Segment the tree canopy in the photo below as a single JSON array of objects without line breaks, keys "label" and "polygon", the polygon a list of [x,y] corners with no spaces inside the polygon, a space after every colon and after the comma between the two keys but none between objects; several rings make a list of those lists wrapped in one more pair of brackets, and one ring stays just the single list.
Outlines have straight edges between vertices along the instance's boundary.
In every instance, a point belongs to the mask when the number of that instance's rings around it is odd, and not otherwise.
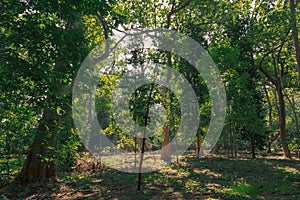
[{"label": "tree canopy", "polygon": [[[0,6],[2,11],[0,15],[0,73],[1,77],[0,86],[0,155],[0,185],[14,178],[23,184],[48,181],[55,178],[59,173],[72,170],[80,152],[87,150],[79,137],[72,113],[72,89],[80,67],[90,52],[101,43],[108,41],[115,33],[127,35],[131,30],[140,31],[164,28],[190,37],[204,47],[218,68],[226,91],[226,119],[220,138],[213,151],[222,150],[230,152],[235,158],[239,151],[249,150],[253,158],[261,151],[279,151],[287,159],[300,152],[300,56],[299,39],[300,1],[250,0],[215,1],[177,0],[104,0],[64,1],[26,0],[14,1],[2,0]],[[123,112],[114,113],[112,102],[113,93],[119,80],[126,72],[126,67],[137,69],[149,63],[164,65],[179,72],[188,82],[196,95],[200,120],[196,136],[190,148],[196,148],[197,156],[201,158],[204,139],[209,128],[210,121],[214,114],[211,110],[213,106],[211,95],[202,73],[197,71],[189,62],[172,51],[164,50],[152,50],[141,48],[114,60],[115,71],[110,71],[99,77],[94,100],[89,103],[96,108],[95,118],[102,128],[105,135],[119,148],[135,153],[135,163],[143,164],[144,151],[154,151],[162,148],[161,160],[167,162],[171,161],[171,154],[168,145],[177,134],[180,125],[182,112],[180,102],[175,92],[164,86],[157,84],[148,84],[136,89],[129,99],[130,118],[123,119],[128,123],[132,121],[143,128],[151,122],[152,107],[163,112],[157,123],[165,120],[163,127],[150,137],[128,135],[117,123],[116,116],[125,116]],[[100,56],[100,61],[122,51],[107,42]],[[93,120],[92,112],[86,117]],[[141,183],[141,172],[139,182],[138,191]],[[167,78],[166,86],[171,81]],[[93,142],[92,136],[88,141]]]}]

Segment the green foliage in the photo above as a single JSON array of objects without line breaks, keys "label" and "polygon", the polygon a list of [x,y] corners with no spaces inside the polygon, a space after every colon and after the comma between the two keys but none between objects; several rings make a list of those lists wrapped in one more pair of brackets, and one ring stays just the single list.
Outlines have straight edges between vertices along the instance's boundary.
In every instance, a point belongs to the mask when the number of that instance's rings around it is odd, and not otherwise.
[{"label": "green foliage", "polygon": [[227,100],[229,108],[228,111],[228,116],[226,124],[227,128],[226,131],[230,133],[233,132],[236,137],[246,141],[249,141],[257,147],[262,148],[265,143],[267,137],[266,132],[266,127],[264,119],[265,113],[263,107],[262,96],[262,92],[260,88],[257,84],[258,77],[250,63],[246,62],[247,58],[240,59],[238,54],[242,54],[241,49],[237,46],[231,46],[229,44],[222,46],[218,46],[211,49],[211,54],[217,64],[222,71],[228,100]]},{"label": "green foliage", "polygon": [[[68,171],[78,157],[77,152],[81,145],[71,117],[71,90],[74,78],[81,63],[90,50],[105,39],[103,25],[99,19],[100,15],[105,19],[108,33],[136,28],[159,28],[164,27],[176,30],[191,37],[207,48],[220,70],[226,89],[228,105],[228,113],[221,141],[225,147],[229,136],[234,136],[238,147],[244,149],[251,145],[255,148],[263,149],[279,130],[278,97],[273,84],[256,68],[264,58],[263,67],[268,74],[282,86],[286,111],[286,142],[291,150],[296,151],[300,148],[299,116],[300,111],[299,90],[293,45],[290,30],[290,21],[291,15],[286,1],[240,1],[192,1],[188,6],[173,12],[187,1],[125,0],[118,1],[112,0],[57,1],[36,0],[26,1],[13,1],[3,0],[0,4],[3,11],[0,15],[0,40],[1,44],[0,53],[0,122],[0,165],[1,183],[15,177],[22,167],[27,151],[36,148],[32,145],[35,137],[42,138],[40,143],[48,151],[38,157],[45,163],[54,162],[59,171]],[[142,50],[134,52],[122,61],[117,60],[115,65],[121,69],[117,72],[100,77],[95,103],[98,114],[97,118],[106,135],[121,148],[134,150],[136,142],[135,138],[128,135],[117,126],[112,115],[111,104],[111,97],[118,79],[125,72],[121,65],[141,66],[150,60],[154,63],[169,64],[166,52],[156,50]],[[147,106],[161,105],[165,108],[167,116],[166,125],[170,128],[170,138],[177,132],[180,121],[180,105],[173,92],[165,92],[166,88],[156,85],[150,95],[151,84],[137,89],[130,99],[130,108],[131,120],[141,126],[151,122],[151,117],[147,116]],[[200,120],[199,134],[203,137],[207,131],[211,116],[210,110],[212,105],[208,90],[202,77],[188,62],[171,53],[172,67],[181,73],[190,83],[198,97]],[[231,186],[233,191],[256,197],[265,185],[251,185],[245,182]],[[150,138],[148,150],[155,150],[161,147],[163,139],[161,132]],[[44,114],[47,110],[53,113],[54,120],[45,119]],[[193,190],[193,182],[187,182],[184,186],[188,190]],[[266,88],[271,102],[268,106],[266,95],[262,88]],[[164,193],[172,193],[167,188]],[[272,113],[266,113],[271,107]],[[277,141],[277,146],[283,142]],[[283,180],[290,179],[282,176]],[[39,127],[46,129],[41,131]]]}]

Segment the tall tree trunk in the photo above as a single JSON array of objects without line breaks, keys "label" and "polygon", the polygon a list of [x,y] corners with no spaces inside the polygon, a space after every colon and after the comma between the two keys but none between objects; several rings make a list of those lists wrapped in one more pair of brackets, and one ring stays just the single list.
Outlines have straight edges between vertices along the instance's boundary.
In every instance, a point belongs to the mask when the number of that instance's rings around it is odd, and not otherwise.
[{"label": "tall tree trunk", "polygon": [[19,176],[19,180],[21,184],[25,184],[39,182],[43,182],[56,176],[56,172],[55,163],[52,161],[45,162],[43,159],[45,157],[50,156],[51,152],[46,146],[55,146],[56,140],[57,139],[56,128],[59,117],[56,112],[49,109],[45,109],[42,116],[32,145],[28,153],[27,158]]},{"label": "tall tree trunk", "polygon": [[[35,135],[34,140],[28,153],[27,158],[21,171],[20,176],[20,183],[23,184],[39,182],[43,182],[47,180],[55,178],[56,174],[56,166],[54,161],[53,161],[56,149],[57,149],[58,131],[58,127],[61,123],[62,116],[57,112],[59,112],[54,105],[59,102],[58,97],[62,98],[70,92],[70,88],[65,86],[57,77],[54,83],[57,88],[53,89],[54,92],[48,97],[48,106],[44,110],[37,131]],[[59,61],[55,63],[54,68],[56,70],[62,70],[65,66],[64,62]],[[65,106],[65,111],[71,107]],[[59,89],[58,92],[54,90]],[[47,158],[44,161],[43,158]]]},{"label": "tall tree trunk", "polygon": [[[165,161],[165,162],[169,162],[171,161],[170,148],[168,144],[169,144],[169,129],[165,124],[163,131],[163,142],[162,146],[161,159]],[[168,67],[172,67],[172,56],[170,51],[168,51],[167,54],[167,59]],[[169,81],[171,78],[171,72],[169,69],[168,71],[166,83],[166,87],[167,85],[168,87]],[[168,95],[169,90],[170,89],[166,88],[164,96],[165,96],[166,100],[168,103],[167,98],[170,98],[170,95]],[[166,110],[167,108],[167,114],[169,109],[170,111],[171,107],[171,103],[170,101],[169,105],[165,105]]]},{"label": "tall tree trunk", "polygon": [[[275,87],[276,88],[279,106],[279,127],[280,129],[279,134],[282,142],[283,156],[286,158],[291,158],[289,148],[287,143],[286,134],[286,116],[285,103],[284,99],[283,90],[282,79],[285,73],[284,72],[284,64],[280,59],[280,54],[283,47],[286,41],[285,39],[281,44],[281,45],[277,47],[279,50],[276,56],[277,56],[277,63],[275,63],[276,61],[274,57],[274,70],[276,78],[273,78],[269,73],[263,66],[264,59],[270,54],[273,52],[268,52],[268,53],[264,55],[257,67],[265,76]],[[280,64],[280,72],[279,74],[276,68],[276,64]],[[287,32],[286,37],[288,34]]]},{"label": "tall tree trunk", "polygon": [[147,120],[148,120],[149,112],[150,107],[151,103],[152,94],[154,89],[155,83],[152,83],[151,86],[149,97],[146,109],[146,112],[144,118],[144,127],[145,127],[143,131],[142,143],[141,152],[140,160],[138,173],[138,177],[137,190],[139,191],[141,190],[142,176],[142,168],[144,156],[145,149],[146,133],[146,127],[148,123]]},{"label": "tall tree trunk", "polygon": [[278,96],[279,108],[279,119],[280,137],[282,142],[282,146],[285,159],[286,158],[291,158],[290,153],[287,142],[286,135],[286,113],[285,106],[284,97],[281,84],[280,81],[277,81],[277,83],[276,87]]},{"label": "tall tree trunk", "polygon": [[[169,145],[168,145],[170,141],[169,134],[169,127],[164,127],[163,134],[163,146],[161,154],[161,159],[167,162],[169,162],[171,161],[171,157]],[[172,2],[171,9],[167,16],[167,26],[166,28],[170,29],[171,27],[171,17],[185,8],[190,4],[192,0],[188,0],[180,6],[178,7],[176,7],[176,0],[173,0]],[[172,52],[168,51],[166,52],[167,56],[167,61],[168,67],[172,68]],[[168,74],[167,81],[166,85],[168,86],[169,81],[171,77],[171,73],[169,69]],[[167,98],[168,88],[166,88],[165,95]]]}]

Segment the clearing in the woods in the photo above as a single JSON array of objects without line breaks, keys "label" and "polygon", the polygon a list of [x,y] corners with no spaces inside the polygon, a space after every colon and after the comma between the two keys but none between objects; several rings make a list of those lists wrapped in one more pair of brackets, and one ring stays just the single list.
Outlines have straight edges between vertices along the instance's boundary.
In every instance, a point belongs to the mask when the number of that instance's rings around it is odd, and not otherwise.
[{"label": "clearing in the woods", "polygon": [[1,195],[0,198],[17,199],[273,199],[300,199],[300,160],[295,158],[291,160],[282,159],[279,155],[260,156],[256,159],[251,159],[244,155],[239,155],[239,158],[233,159],[225,155],[211,155],[206,158],[200,159],[189,154],[177,163],[173,163],[157,172],[143,174],[143,180],[142,189],[139,193],[136,189],[137,174],[124,173],[102,166],[93,158],[82,157],[78,162],[72,173],[60,174],[55,181],[45,184],[37,184],[25,186],[17,185],[13,183],[4,187],[0,191]]}]

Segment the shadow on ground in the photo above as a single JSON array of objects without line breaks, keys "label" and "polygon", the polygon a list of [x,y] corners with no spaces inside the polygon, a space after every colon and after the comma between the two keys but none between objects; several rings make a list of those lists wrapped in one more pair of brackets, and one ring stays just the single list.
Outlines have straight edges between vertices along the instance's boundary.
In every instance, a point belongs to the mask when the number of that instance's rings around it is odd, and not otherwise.
[{"label": "shadow on ground", "polygon": [[177,163],[174,163],[158,172],[143,174],[143,182],[142,191],[136,191],[137,175],[133,174],[119,172],[115,170],[95,165],[94,161],[89,161],[83,160],[72,173],[61,174],[57,181],[46,184],[38,184],[26,186],[22,186],[15,184],[8,185],[0,190],[0,192],[9,199],[273,199],[300,199],[300,160],[283,160],[278,157],[250,159],[246,158],[241,158],[233,160],[224,156],[218,155],[207,158],[200,159],[190,156],[186,157]]}]

